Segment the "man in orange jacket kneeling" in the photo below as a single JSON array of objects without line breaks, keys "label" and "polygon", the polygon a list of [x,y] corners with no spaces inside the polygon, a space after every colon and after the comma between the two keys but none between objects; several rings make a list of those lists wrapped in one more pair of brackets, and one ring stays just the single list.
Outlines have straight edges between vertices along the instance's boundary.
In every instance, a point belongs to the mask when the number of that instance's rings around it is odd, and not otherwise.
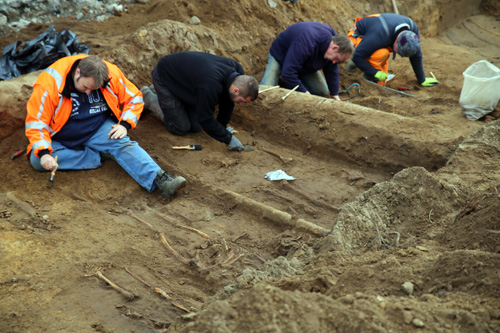
[{"label": "man in orange jacket kneeling", "polygon": [[435,78],[426,78],[424,73],[423,64],[423,57],[421,49],[419,31],[418,26],[411,18],[401,15],[390,13],[385,13],[381,14],[376,14],[365,17],[356,18],[353,28],[348,32],[348,36],[351,40],[355,48],[355,50],[351,60],[347,63],[346,70],[353,73],[359,67],[364,74],[364,79],[375,82],[381,85],[385,85],[388,75],[389,66],[388,62],[392,51],[394,60],[396,53],[402,57],[409,57],[415,75],[419,84],[425,87],[431,87],[439,83]]}]

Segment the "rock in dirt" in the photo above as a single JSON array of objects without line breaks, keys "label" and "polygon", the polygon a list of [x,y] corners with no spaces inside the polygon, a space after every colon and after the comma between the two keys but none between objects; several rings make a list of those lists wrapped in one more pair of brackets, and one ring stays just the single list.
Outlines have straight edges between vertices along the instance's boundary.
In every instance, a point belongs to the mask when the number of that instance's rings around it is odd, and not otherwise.
[{"label": "rock in dirt", "polygon": [[406,294],[410,296],[412,295],[414,290],[414,286],[413,283],[406,281],[408,282],[403,283],[401,287],[401,288]]},{"label": "rock in dirt", "polygon": [[417,318],[416,318],[412,320],[412,324],[416,327],[419,328],[423,328],[425,325],[423,321]]}]

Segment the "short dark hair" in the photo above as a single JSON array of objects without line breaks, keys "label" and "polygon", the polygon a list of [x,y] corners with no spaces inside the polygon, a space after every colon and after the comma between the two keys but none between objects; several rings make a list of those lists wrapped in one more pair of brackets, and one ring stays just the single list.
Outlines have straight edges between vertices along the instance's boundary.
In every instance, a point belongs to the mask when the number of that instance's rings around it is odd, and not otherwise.
[{"label": "short dark hair", "polygon": [[338,53],[343,54],[353,54],[354,52],[354,47],[350,39],[345,35],[339,34],[340,35],[332,36],[332,42],[339,47]]},{"label": "short dark hair", "polygon": [[244,75],[239,75],[234,79],[233,84],[238,87],[240,91],[239,95],[246,99],[246,98],[251,97],[253,102],[257,99],[259,90],[259,84],[256,78],[252,76]]},{"label": "short dark hair", "polygon": [[93,77],[97,87],[103,86],[103,83],[108,80],[109,73],[108,68],[104,61],[97,56],[94,55],[81,59],[77,67],[80,69],[80,75],[84,77]]}]

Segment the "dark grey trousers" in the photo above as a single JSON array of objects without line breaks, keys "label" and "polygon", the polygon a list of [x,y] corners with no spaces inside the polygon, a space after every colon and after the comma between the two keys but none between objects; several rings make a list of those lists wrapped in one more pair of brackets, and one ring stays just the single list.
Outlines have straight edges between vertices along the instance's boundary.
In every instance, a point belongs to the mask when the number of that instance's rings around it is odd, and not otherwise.
[{"label": "dark grey trousers", "polygon": [[200,127],[196,115],[186,109],[182,101],[175,97],[163,83],[155,68],[152,74],[152,79],[159,106],[164,115],[163,121],[168,130],[173,133],[179,135],[184,135],[190,132],[200,132]]}]

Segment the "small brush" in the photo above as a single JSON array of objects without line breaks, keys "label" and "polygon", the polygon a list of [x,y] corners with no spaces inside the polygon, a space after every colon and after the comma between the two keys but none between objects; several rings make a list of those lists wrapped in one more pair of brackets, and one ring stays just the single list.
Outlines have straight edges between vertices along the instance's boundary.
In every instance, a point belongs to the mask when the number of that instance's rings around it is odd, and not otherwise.
[{"label": "small brush", "polygon": [[186,146],[176,146],[172,147],[172,149],[181,150],[202,150],[202,146],[200,145],[190,145]]}]

